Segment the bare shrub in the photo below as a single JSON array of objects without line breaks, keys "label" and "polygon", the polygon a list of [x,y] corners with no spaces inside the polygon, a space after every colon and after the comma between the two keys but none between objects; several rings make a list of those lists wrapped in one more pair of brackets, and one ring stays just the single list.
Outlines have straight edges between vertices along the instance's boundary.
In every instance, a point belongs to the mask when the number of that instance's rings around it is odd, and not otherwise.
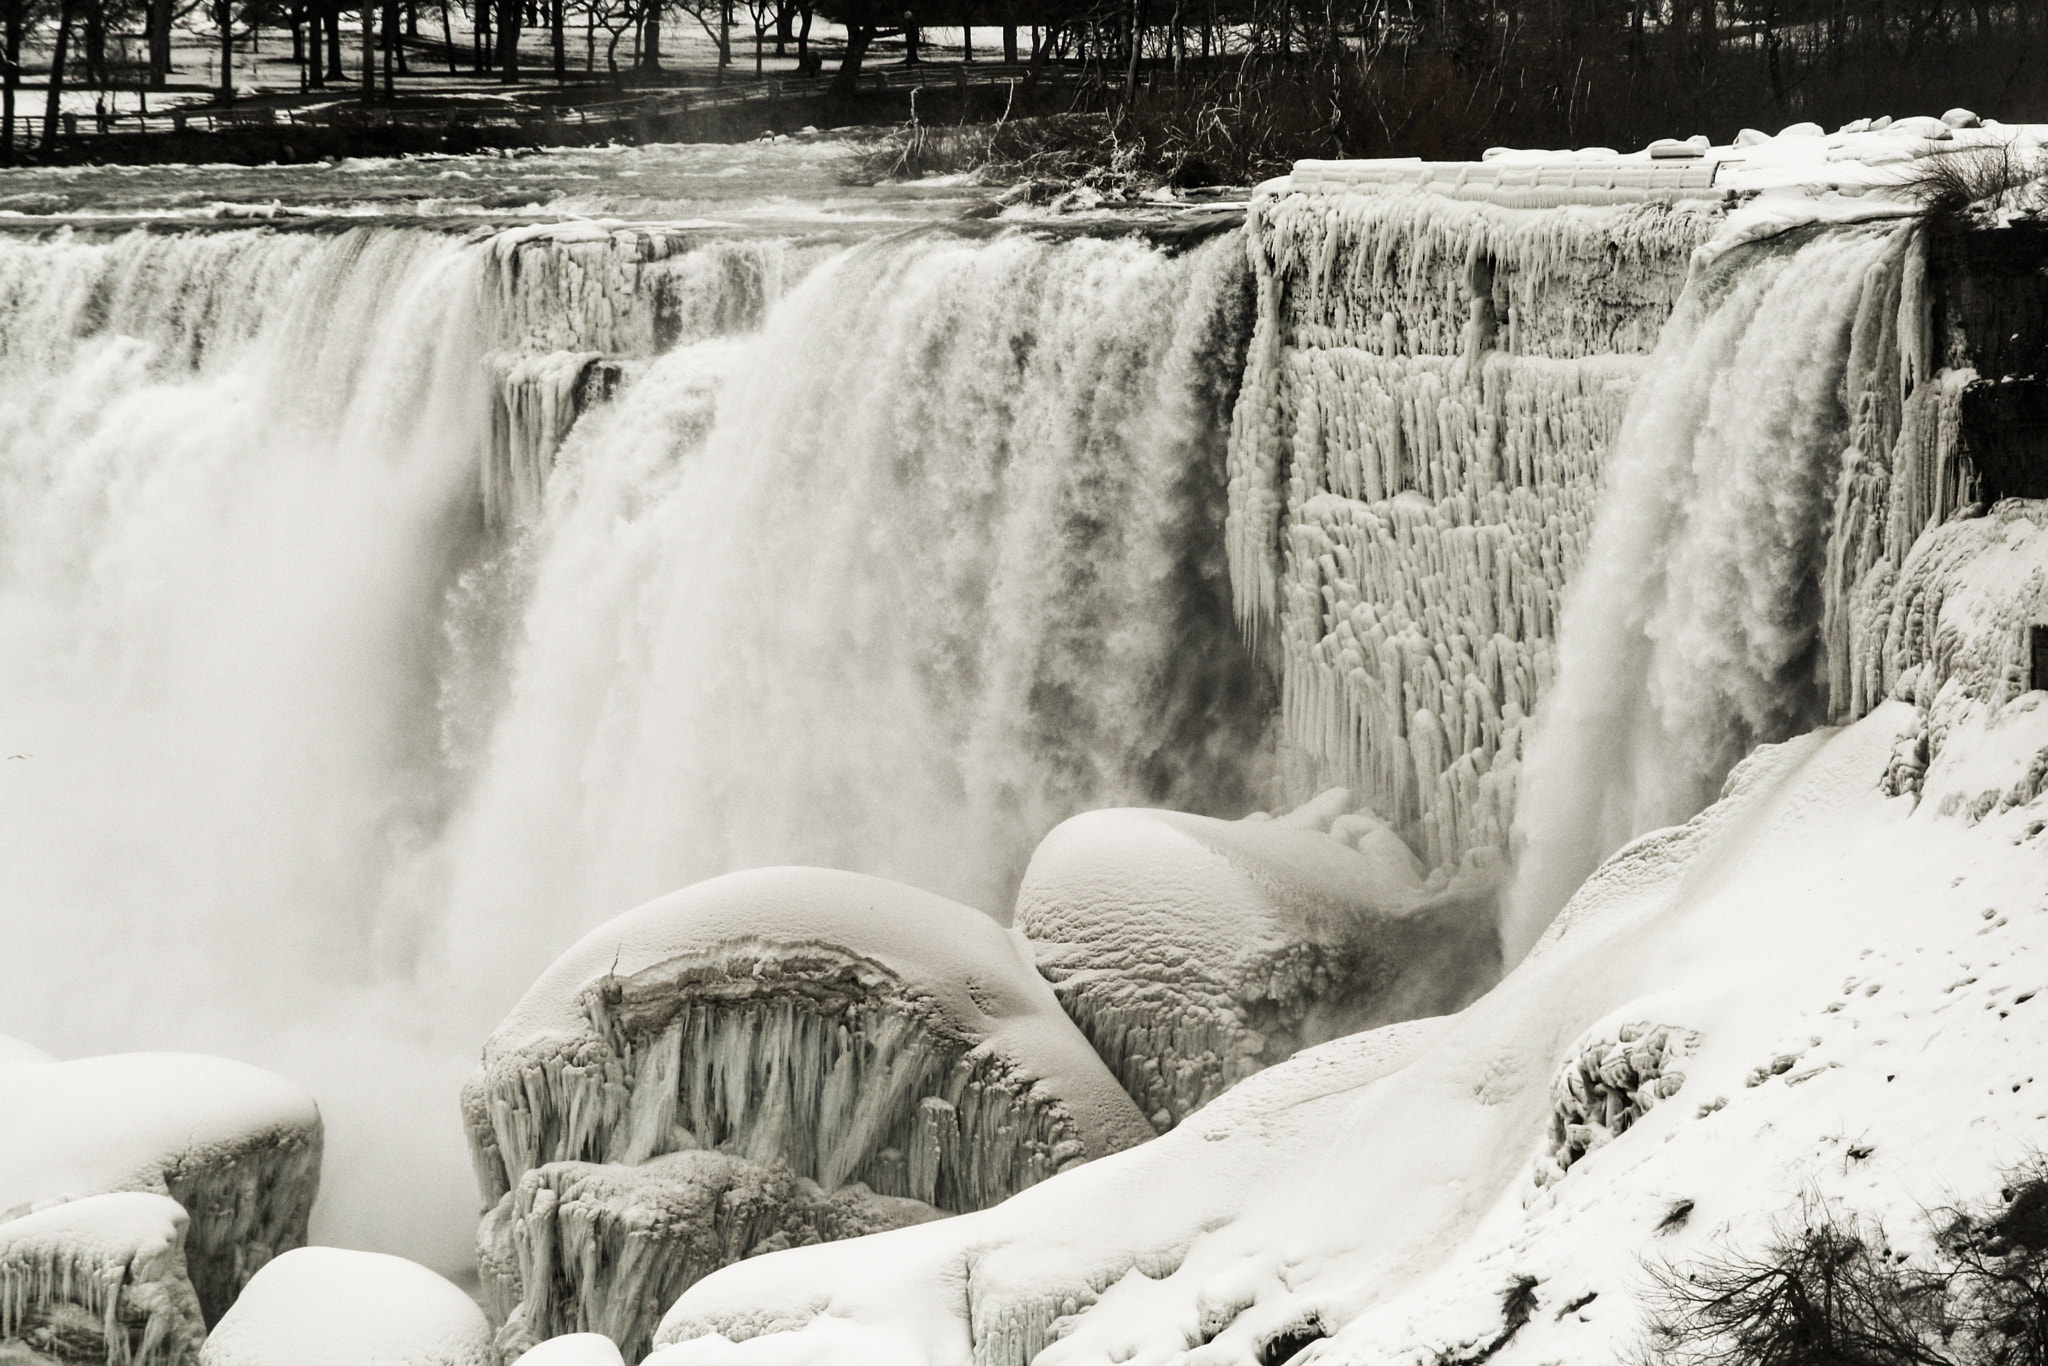
[{"label": "bare shrub", "polygon": [[1933,1250],[1917,1263],[1892,1250],[1877,1225],[1845,1216],[1812,1198],[1757,1251],[1725,1250],[1690,1266],[1654,1266],[1648,1302],[1652,1317],[1643,1357],[1662,1366],[2048,1366],[2048,1160],[2037,1155],[2009,1172],[1998,1203],[1977,1208],[1953,1207],[1927,1215]]},{"label": "bare shrub", "polygon": [[1976,209],[2021,208],[2039,200],[2042,177],[2048,176],[2048,162],[2039,153],[2029,154],[2010,142],[1938,152],[1920,159],[1904,188],[1933,214],[1954,216]]}]

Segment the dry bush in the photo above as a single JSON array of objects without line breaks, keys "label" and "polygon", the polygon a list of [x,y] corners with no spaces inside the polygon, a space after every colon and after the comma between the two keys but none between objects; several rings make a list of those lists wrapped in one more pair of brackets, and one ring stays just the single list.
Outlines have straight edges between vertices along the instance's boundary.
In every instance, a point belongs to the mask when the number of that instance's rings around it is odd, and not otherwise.
[{"label": "dry bush", "polygon": [[2022,150],[2012,141],[1939,152],[1919,160],[1905,188],[1933,214],[1955,216],[1982,209],[2039,207],[2043,177],[2048,175],[2048,159]]},{"label": "dry bush", "polygon": [[1880,1228],[1845,1216],[1813,1199],[1759,1251],[1726,1250],[1693,1265],[1654,1267],[1648,1301],[1653,1317],[1643,1356],[1660,1366],[2048,1366],[2048,1160],[2037,1155],[2009,1172],[1999,1202],[1978,1208],[1952,1207],[1927,1216],[1932,1250],[1916,1262],[1890,1250]]}]

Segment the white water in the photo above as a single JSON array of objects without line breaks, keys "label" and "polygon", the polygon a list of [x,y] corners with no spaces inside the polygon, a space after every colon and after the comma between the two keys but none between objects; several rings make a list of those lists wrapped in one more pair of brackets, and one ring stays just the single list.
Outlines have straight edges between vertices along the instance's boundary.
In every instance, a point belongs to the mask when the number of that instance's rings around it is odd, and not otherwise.
[{"label": "white water", "polygon": [[1686,820],[1713,800],[1729,770],[1756,744],[1786,739],[1831,719],[1822,582],[1840,472],[1851,435],[1852,337],[1878,269],[1905,249],[1909,231],[1887,226],[1793,234],[1784,242],[1735,249],[1695,273],[1630,404],[1615,449],[1585,564],[1573,583],[1563,615],[1558,679],[1543,701],[1524,763],[1516,825],[1520,858],[1502,932],[1510,961],[1526,950],[1598,862],[1637,835]]},{"label": "white water", "polygon": [[[404,1252],[450,1269],[465,1263],[475,1203],[453,1100],[484,1032],[542,965],[592,923],[677,884],[750,864],[809,860],[896,876],[1004,913],[1014,875],[1042,830],[1085,806],[1141,801],[1232,812],[1260,798],[1261,685],[1234,644],[1220,565],[1221,425],[1241,343],[1240,248],[1227,240],[1175,258],[1133,241],[899,239],[843,250],[762,248],[789,290],[756,333],[690,331],[570,436],[538,507],[511,528],[487,527],[479,488],[507,319],[503,253],[438,232],[374,227],[343,234],[243,232],[0,240],[0,756],[0,817],[0,1027],[65,1055],[144,1047],[207,1048],[274,1066],[312,1087],[329,1117],[329,1165],[315,1239]],[[618,324],[597,293],[562,305],[595,335]],[[700,314],[750,327],[746,308]]]}]

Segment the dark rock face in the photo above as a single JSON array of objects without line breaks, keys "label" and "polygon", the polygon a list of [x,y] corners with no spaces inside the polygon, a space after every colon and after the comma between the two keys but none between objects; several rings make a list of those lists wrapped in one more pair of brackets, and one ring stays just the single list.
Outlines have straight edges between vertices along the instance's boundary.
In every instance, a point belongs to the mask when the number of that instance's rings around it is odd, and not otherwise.
[{"label": "dark rock face", "polygon": [[1936,226],[1929,242],[1929,275],[1934,294],[1942,364],[1975,370],[1980,378],[1962,393],[1957,417],[1961,449],[1976,479],[1978,497],[1986,503],[2009,497],[2048,498],[2048,225],[2020,223],[1998,228]]}]

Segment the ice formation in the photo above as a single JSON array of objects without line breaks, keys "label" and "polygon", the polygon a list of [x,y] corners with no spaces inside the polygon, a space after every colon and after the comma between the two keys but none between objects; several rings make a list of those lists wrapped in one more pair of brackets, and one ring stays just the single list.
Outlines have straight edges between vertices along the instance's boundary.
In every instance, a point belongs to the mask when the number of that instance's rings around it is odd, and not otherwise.
[{"label": "ice formation", "polygon": [[271,1258],[304,1242],[320,1175],[323,1135],[320,1113],[304,1090],[264,1070],[229,1060],[189,1054],[145,1053],[5,1065],[0,1119],[0,1235],[26,1217],[106,1192],[148,1192],[175,1200],[189,1216],[189,1229],[181,1219],[181,1275],[187,1270],[208,1323],[218,1320],[248,1281]]},{"label": "ice formation", "polygon": [[1159,1130],[1178,1124],[1241,1079],[1310,1045],[1377,1025],[1456,1010],[1493,983],[1500,969],[1491,882],[1484,877],[1425,885],[1425,872],[1398,836],[1369,810],[1349,811],[1349,794],[1337,788],[1283,818],[1229,822],[1167,811],[1112,809],[1070,818],[1042,841],[1020,885],[1015,921],[1068,1012]]},{"label": "ice formation", "polygon": [[199,1366],[473,1366],[497,1366],[489,1324],[480,1308],[459,1287],[421,1266],[394,1256],[326,1247],[304,1247],[276,1258],[254,1277],[241,1298],[206,1339],[198,1357]]},{"label": "ice formation", "polygon": [[1277,636],[1283,671],[1283,774],[1297,791],[1338,783],[1371,799],[1431,868],[1455,864],[1469,850],[1506,850],[1522,730],[1553,670],[1557,610],[1565,582],[1583,556],[1604,461],[1638,375],[1680,293],[1691,253],[1717,220],[1716,206],[1634,193],[1635,203],[1534,208],[1447,197],[1425,187],[1331,185],[1311,174],[1299,189],[1283,181],[1256,200],[1247,231],[1260,307],[1231,438],[1228,547],[1238,613],[1250,631]]},{"label": "ice formation", "polygon": [[88,1196],[0,1222],[0,1359],[27,1363],[104,1363],[108,1366],[193,1366],[206,1330],[182,1254],[189,1220],[181,1205],[162,1195],[128,1192]]},{"label": "ice formation", "polygon": [[1031,966],[1028,944],[974,909],[875,877],[792,867],[733,874],[671,894],[598,928],[558,959],[494,1033],[462,1102],[487,1213],[478,1238],[493,1309],[509,1316],[508,1348],[544,1333],[602,1324],[632,1354],[668,1298],[711,1268],[768,1247],[913,1222],[932,1213],[984,1208],[1061,1170],[1145,1140],[1151,1130]]},{"label": "ice formation", "polygon": [[[538,1341],[585,1330],[601,1334],[630,1362],[645,1356],[660,1316],[685,1288],[721,1266],[772,1251],[859,1236],[943,1217],[932,1205],[905,1197],[877,1195],[857,1181],[829,1193],[782,1162],[754,1163],[728,1153],[698,1150],[666,1154],[637,1165],[554,1162],[533,1168],[487,1217],[479,1235],[482,1284],[493,1317],[502,1324],[495,1341],[506,1360]],[[910,1155],[913,1187],[942,1161],[958,1133],[934,1124]],[[927,1097],[919,1116],[948,1117],[945,1101]],[[509,1250],[513,1265],[493,1264]]]}]

